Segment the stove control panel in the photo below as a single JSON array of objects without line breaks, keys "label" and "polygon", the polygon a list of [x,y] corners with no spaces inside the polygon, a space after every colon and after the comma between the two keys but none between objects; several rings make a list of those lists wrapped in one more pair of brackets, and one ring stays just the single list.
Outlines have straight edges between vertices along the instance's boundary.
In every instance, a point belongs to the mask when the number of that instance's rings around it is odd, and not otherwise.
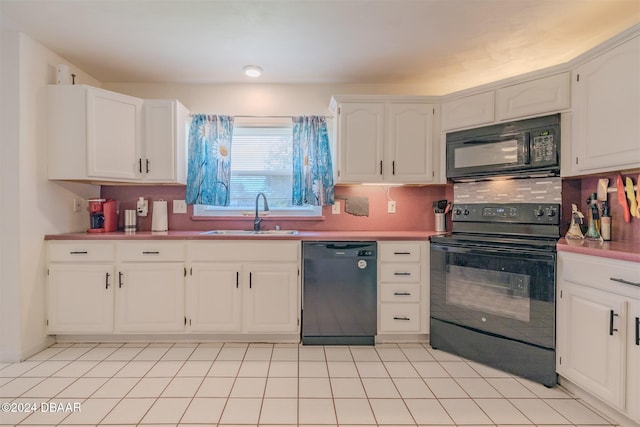
[{"label": "stove control panel", "polygon": [[455,204],[452,208],[452,217],[453,221],[479,222],[494,223],[518,223],[545,224],[556,225],[560,223],[560,204],[517,203],[515,204]]}]

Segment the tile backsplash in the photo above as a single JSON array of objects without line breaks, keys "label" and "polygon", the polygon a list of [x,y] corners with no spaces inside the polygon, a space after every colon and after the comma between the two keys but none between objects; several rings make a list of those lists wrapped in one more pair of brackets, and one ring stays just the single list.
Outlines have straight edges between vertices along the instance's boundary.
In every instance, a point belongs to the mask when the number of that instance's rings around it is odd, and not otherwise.
[{"label": "tile backsplash", "polygon": [[454,203],[545,203],[562,204],[562,179],[558,177],[552,177],[550,178],[495,180],[464,183],[454,184]]}]

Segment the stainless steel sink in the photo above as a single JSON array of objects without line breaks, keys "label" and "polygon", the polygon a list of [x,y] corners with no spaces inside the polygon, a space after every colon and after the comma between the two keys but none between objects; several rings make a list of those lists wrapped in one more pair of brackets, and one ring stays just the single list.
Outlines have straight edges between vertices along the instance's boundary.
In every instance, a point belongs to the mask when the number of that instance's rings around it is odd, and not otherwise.
[{"label": "stainless steel sink", "polygon": [[249,230],[209,230],[211,231],[202,232],[201,235],[235,235],[239,236],[248,235],[297,235],[299,231],[295,230],[261,230],[257,231]]}]

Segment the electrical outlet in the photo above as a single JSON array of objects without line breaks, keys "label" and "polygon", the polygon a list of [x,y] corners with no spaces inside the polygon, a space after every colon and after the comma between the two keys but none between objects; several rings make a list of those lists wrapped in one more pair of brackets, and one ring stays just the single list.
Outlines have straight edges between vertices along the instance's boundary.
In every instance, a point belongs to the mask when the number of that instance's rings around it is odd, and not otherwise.
[{"label": "electrical outlet", "polygon": [[173,200],[173,213],[179,213],[186,214],[187,212],[187,206],[185,200]]},{"label": "electrical outlet", "polygon": [[396,213],[396,201],[388,201],[388,213]]},{"label": "electrical outlet", "polygon": [[74,198],[73,201],[73,212],[80,212],[82,208],[82,199]]},{"label": "electrical outlet", "polygon": [[335,201],[333,206],[332,204],[332,214],[336,215],[341,213],[341,205],[340,201]]}]

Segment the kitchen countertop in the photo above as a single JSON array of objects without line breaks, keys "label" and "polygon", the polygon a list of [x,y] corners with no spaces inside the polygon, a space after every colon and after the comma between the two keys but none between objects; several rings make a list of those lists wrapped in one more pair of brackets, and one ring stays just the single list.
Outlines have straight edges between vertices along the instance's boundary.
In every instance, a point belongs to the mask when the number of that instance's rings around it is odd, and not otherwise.
[{"label": "kitchen countertop", "polygon": [[378,240],[408,240],[425,241],[435,234],[444,234],[433,231],[300,231],[296,234],[264,234],[258,235],[208,234],[201,234],[205,231],[177,231],[157,232],[142,231],[133,233],[116,232],[104,233],[88,233],[84,232],[49,235],[45,235],[45,240],[93,240],[97,241],[106,240],[299,240],[328,241],[332,240],[339,241]]},{"label": "kitchen countertop", "polygon": [[618,241],[600,242],[595,241],[566,239],[559,239],[557,246],[557,251],[572,252],[587,255],[595,256],[633,262],[640,263],[640,242],[622,242]]}]

